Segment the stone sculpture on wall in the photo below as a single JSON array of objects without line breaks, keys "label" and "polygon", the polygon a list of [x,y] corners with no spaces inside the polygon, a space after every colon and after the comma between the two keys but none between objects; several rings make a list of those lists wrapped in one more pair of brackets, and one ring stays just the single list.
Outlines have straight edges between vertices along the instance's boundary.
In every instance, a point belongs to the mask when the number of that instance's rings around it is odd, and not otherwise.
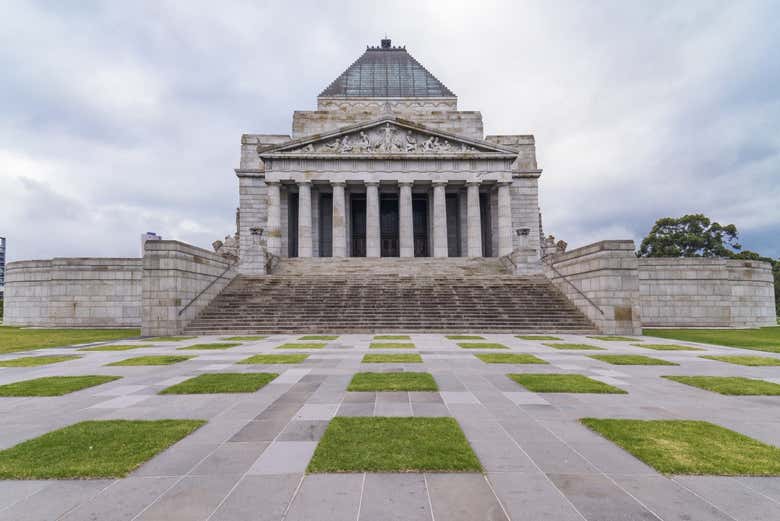
[{"label": "stone sculpture on wall", "polygon": [[232,262],[237,262],[239,258],[239,241],[237,234],[233,236],[226,236],[224,242],[220,240],[214,241],[212,245],[214,252]]}]

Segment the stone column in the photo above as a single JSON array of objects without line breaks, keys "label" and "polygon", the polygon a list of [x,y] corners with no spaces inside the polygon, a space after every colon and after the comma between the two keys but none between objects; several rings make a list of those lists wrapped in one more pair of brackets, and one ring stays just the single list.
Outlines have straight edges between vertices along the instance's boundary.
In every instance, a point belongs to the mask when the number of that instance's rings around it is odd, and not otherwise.
[{"label": "stone column", "polygon": [[510,254],[513,250],[512,229],[512,214],[511,207],[510,182],[502,182],[498,184],[498,257]]},{"label": "stone column", "polygon": [[298,256],[302,258],[312,256],[312,221],[311,198],[311,183],[307,181],[297,183],[299,190],[298,213]]},{"label": "stone column", "polygon": [[333,192],[332,199],[332,257],[346,257],[346,223],[345,200],[345,182],[331,182]]},{"label": "stone column", "polygon": [[468,233],[467,237],[468,257],[482,257],[482,234],[479,190],[480,182],[469,182],[467,185],[467,225]]},{"label": "stone column", "polygon": [[267,226],[266,234],[268,251],[273,255],[280,256],[281,250],[281,219],[280,196],[280,182],[266,182],[267,188]]},{"label": "stone column", "polygon": [[379,194],[378,188],[380,183],[376,181],[365,181],[366,191],[366,257],[380,257],[380,237]]},{"label": "stone column", "polygon": [[445,188],[447,183],[446,182],[433,182],[433,257],[448,257],[447,225]]},{"label": "stone column", "polygon": [[412,200],[412,182],[399,182],[400,189],[399,200],[399,235],[400,257],[414,257],[413,219]]}]

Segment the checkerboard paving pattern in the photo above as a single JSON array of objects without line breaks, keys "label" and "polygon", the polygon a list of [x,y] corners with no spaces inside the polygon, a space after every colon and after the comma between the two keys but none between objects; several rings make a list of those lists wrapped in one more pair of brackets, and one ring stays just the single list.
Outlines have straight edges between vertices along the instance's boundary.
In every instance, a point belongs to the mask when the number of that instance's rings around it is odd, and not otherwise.
[{"label": "checkerboard paving pattern", "polygon": [[[502,519],[525,520],[679,519],[734,520],[777,519],[780,511],[780,478],[693,476],[665,477],[577,422],[582,417],[706,420],[780,447],[780,396],[723,396],[663,379],[663,375],[741,376],[780,382],[780,367],[750,367],[703,359],[699,355],[751,355],[753,351],[695,344],[704,351],[653,351],[652,356],[680,364],[676,366],[614,366],[588,357],[593,351],[562,351],[543,345],[543,340],[522,340],[511,335],[482,332],[483,340],[508,346],[500,352],[531,353],[549,365],[485,364],[442,334],[410,334],[422,364],[360,364],[364,354],[398,351],[368,348],[374,335],[342,335],[323,349],[299,350],[312,355],[301,364],[243,365],[238,362],[256,354],[278,354],[277,346],[294,341],[301,335],[275,335],[218,352],[210,351],[185,362],[167,366],[107,367],[109,363],[137,356],[181,354],[180,346],[221,341],[222,337],[210,336],[157,344],[141,351],[78,351],[82,358],[47,366],[0,369],[0,384],[47,376],[95,374],[118,375],[122,379],[60,397],[0,398],[0,449],[83,420],[188,418],[208,420],[206,425],[140,467],[127,478],[112,480],[0,481],[0,520],[212,520],[449,520]],[[450,416],[456,418],[485,469],[485,474],[305,474],[306,467],[330,420],[337,416]],[[254,394],[157,395],[160,390],[205,372],[276,372],[281,376]],[[506,373],[578,373],[628,391],[625,395],[531,393],[506,377]],[[352,374],[365,371],[427,371],[435,377],[440,392],[346,392]],[[575,335],[558,335],[562,342],[591,344],[605,349],[600,354],[649,354],[627,341],[602,341]],[[76,348],[41,349],[34,355],[75,354]],[[647,338],[645,342],[682,344]]]}]

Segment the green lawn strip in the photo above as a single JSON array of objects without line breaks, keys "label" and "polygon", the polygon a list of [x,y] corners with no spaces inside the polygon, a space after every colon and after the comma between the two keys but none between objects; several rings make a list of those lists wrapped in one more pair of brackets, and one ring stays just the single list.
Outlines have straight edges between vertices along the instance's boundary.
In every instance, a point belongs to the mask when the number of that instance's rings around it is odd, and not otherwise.
[{"label": "green lawn strip", "polygon": [[415,348],[415,343],[385,342],[371,342],[368,348],[377,349],[411,349]]},{"label": "green lawn strip", "polygon": [[408,335],[375,335],[372,340],[411,340],[411,337]]},{"label": "green lawn strip", "polygon": [[136,349],[140,348],[144,348],[157,347],[152,344],[122,344],[120,345],[107,345],[84,348],[79,349],[79,351],[122,351]]},{"label": "green lawn strip", "polygon": [[184,356],[162,355],[160,356],[144,356],[131,358],[107,364],[109,366],[148,366],[169,365],[185,361],[196,357],[193,356]]},{"label": "green lawn strip", "polygon": [[456,420],[448,417],[425,418],[419,417],[336,417],[330,422],[311,459],[307,471],[311,473],[340,472],[482,472],[482,467]]},{"label": "green lawn strip", "polygon": [[59,396],[71,393],[76,391],[110,382],[122,378],[118,376],[88,375],[82,376],[58,376],[46,377],[16,382],[10,384],[0,385],[0,396],[5,397],[38,396]]},{"label": "green lawn strip", "polygon": [[240,364],[294,364],[301,363],[311,355],[305,354],[258,354],[237,362]]},{"label": "green lawn strip", "polygon": [[599,347],[587,344],[575,343],[543,343],[544,346],[551,347],[556,349],[565,350],[604,350],[604,348]]},{"label": "green lawn strip", "polygon": [[418,372],[359,372],[354,375],[346,390],[351,391],[438,391],[438,387],[432,375],[428,373]]},{"label": "green lawn strip", "polygon": [[0,360],[0,367],[29,367],[45,365],[73,360],[81,358],[81,356],[75,355],[51,355],[49,356],[38,356],[26,357],[4,360]]},{"label": "green lawn strip", "polygon": [[479,335],[446,335],[446,338],[450,340],[484,340],[484,337]]},{"label": "green lawn strip", "polygon": [[300,341],[333,341],[338,339],[340,337],[337,335],[306,335],[297,339]]},{"label": "green lawn strip", "polygon": [[16,327],[0,326],[0,354],[43,348],[58,347],[104,341],[112,341],[140,336],[140,329],[27,329]]},{"label": "green lawn strip", "polygon": [[636,338],[621,336],[589,336],[588,338],[604,341],[621,341],[636,342],[640,342],[643,340]]},{"label": "green lawn strip", "polygon": [[314,342],[302,343],[287,343],[277,346],[276,349],[322,349],[327,345],[324,343]]},{"label": "green lawn strip", "polygon": [[277,377],[278,373],[206,373],[184,381],[164,389],[158,394],[206,394],[229,393],[248,393],[255,392],[269,383]]},{"label": "green lawn strip", "polygon": [[255,335],[253,336],[235,336],[223,338],[222,340],[229,341],[252,341],[263,340],[269,337],[262,335]]},{"label": "green lawn strip", "polygon": [[691,342],[704,343],[776,353],[780,353],[780,327],[775,326],[756,329],[672,329],[647,329],[642,332],[647,336]]},{"label": "green lawn strip", "polygon": [[475,357],[486,363],[495,364],[546,364],[549,363],[531,354],[509,353],[487,353],[485,354],[476,354]]},{"label": "green lawn strip", "polygon": [[725,395],[780,395],[780,384],[770,382],[762,380],[740,377],[695,376],[664,376],[664,378],[680,383]]},{"label": "green lawn strip", "polygon": [[197,336],[160,336],[162,337],[146,338],[143,340],[150,342],[175,342],[193,339],[197,338]]},{"label": "green lawn strip", "polygon": [[679,364],[656,358],[640,355],[590,355],[588,357],[614,365],[654,365],[675,366]]},{"label": "green lawn strip", "polygon": [[146,421],[112,420],[108,421],[85,421],[37,437],[0,452],[0,479],[88,479],[124,477],[143,463],[191,433],[206,422],[199,420],[166,420]]},{"label": "green lawn strip", "polygon": [[749,366],[780,366],[780,358],[753,356],[726,355],[722,356],[717,356],[703,355],[699,358],[714,360],[738,365]]},{"label": "green lawn strip", "polygon": [[225,342],[221,343],[211,343],[195,344],[188,346],[177,348],[177,350],[217,350],[226,349],[234,347],[241,345],[240,343],[232,343]]},{"label": "green lawn strip", "polygon": [[365,354],[362,360],[362,363],[422,363],[422,357],[417,354]]},{"label": "green lawn strip", "polygon": [[468,349],[508,349],[508,347],[504,345],[499,343],[481,342],[460,342],[456,344],[461,348]]},{"label": "green lawn strip", "polygon": [[626,391],[599,381],[577,374],[509,374],[508,377],[533,392],[578,393],[627,394]]},{"label": "green lawn strip", "polygon": [[515,335],[518,339],[533,341],[559,341],[563,339],[555,336],[543,335]]},{"label": "green lawn strip", "polygon": [[702,349],[694,347],[682,345],[668,344],[640,344],[631,344],[632,346],[649,349],[663,351],[701,351]]},{"label": "green lawn strip", "polygon": [[594,431],[613,442],[656,470],[665,474],[739,476],[771,476],[780,475],[780,449],[709,422],[688,420],[640,420],[583,418],[581,422]]}]

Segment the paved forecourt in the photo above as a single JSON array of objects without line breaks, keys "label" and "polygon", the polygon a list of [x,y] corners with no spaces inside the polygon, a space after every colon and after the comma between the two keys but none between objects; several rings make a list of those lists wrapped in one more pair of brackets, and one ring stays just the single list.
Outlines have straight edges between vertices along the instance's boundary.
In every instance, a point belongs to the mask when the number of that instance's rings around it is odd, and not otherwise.
[{"label": "paved forecourt", "polygon": [[[581,418],[703,420],[780,448],[780,396],[730,396],[661,377],[666,376],[740,376],[780,384],[780,366],[743,366],[700,356],[744,355],[780,359],[778,354],[641,337],[616,341],[561,334],[557,340],[485,333],[478,339],[423,334],[378,339],[375,335],[342,335],[335,338],[278,335],[262,338],[197,337],[175,341],[158,339],[104,343],[104,347],[144,345],[135,349],[85,351],[75,347],[46,349],[0,356],[0,386],[44,377],[98,375],[122,377],[59,396],[0,396],[0,450],[82,421],[192,419],[207,422],[121,479],[0,480],[0,520],[235,520],[448,519],[578,520],[587,519],[776,519],[780,508],[780,477],[665,476],[579,422]],[[315,472],[306,470],[331,420],[340,417],[450,417],[456,419],[484,472]],[[356,372],[430,372],[439,391],[347,391]],[[201,374],[274,373],[255,384],[228,376],[219,386],[254,384],[255,392],[189,394],[157,394]],[[590,392],[532,392],[521,384],[526,373],[580,375],[605,384]],[[3,360],[46,355],[80,355],[49,365],[2,367]],[[165,365],[107,365],[138,357],[190,357]],[[695,346],[702,350],[656,350],[632,344]],[[678,365],[615,365],[606,361],[648,364],[647,357]],[[398,363],[377,355],[404,355]],[[590,355],[643,355],[596,359]],[[533,355],[518,357],[483,357],[488,354]],[[564,382],[579,390],[580,379]],[[253,361],[286,363],[239,363],[255,356]]]}]

